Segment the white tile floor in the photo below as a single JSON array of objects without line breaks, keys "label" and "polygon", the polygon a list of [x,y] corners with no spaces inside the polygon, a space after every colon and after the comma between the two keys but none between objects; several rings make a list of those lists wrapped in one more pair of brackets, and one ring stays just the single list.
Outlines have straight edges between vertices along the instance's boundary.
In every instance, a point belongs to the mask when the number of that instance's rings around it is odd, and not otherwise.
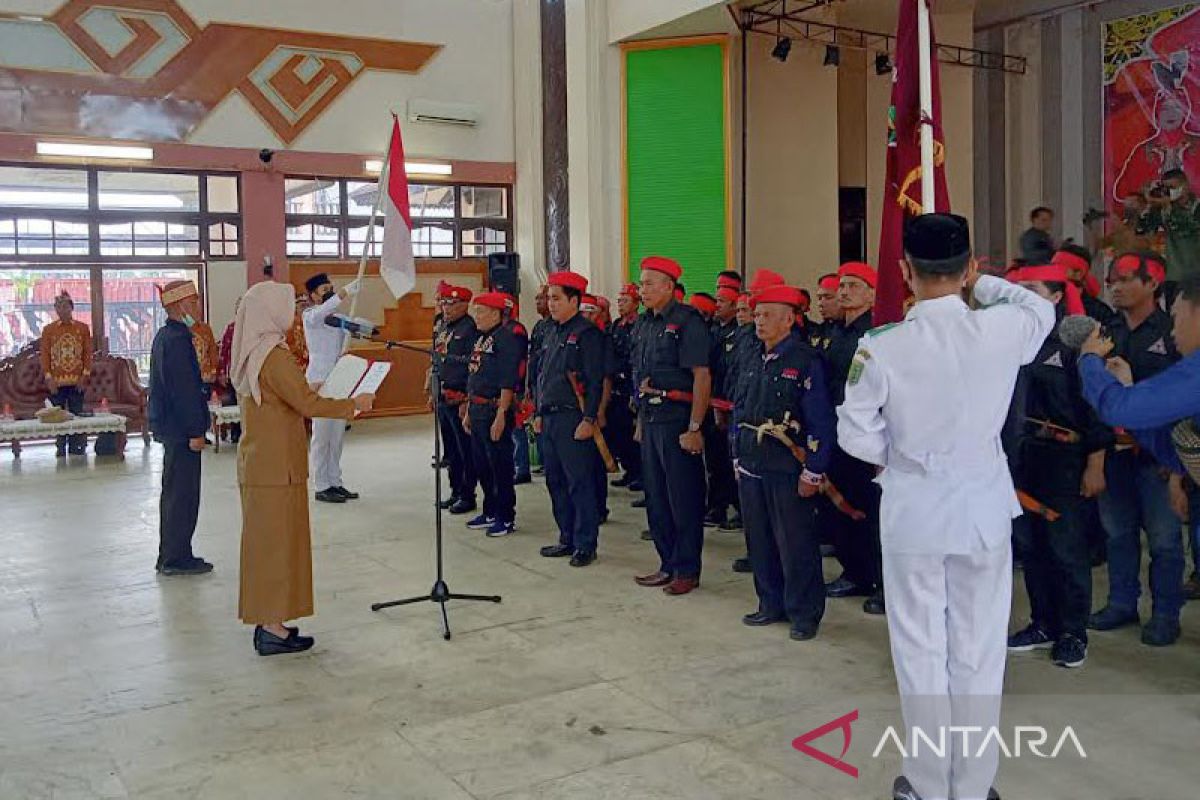
[{"label": "white tile floor", "polygon": [[[755,607],[750,581],[727,568],[742,549],[740,534],[708,533],[704,587],[683,599],[636,587],[630,578],[655,566],[651,546],[637,538],[644,521],[623,490],[612,490],[613,522],[603,529],[599,562],[585,571],[539,558],[537,548],[553,539],[544,485],[519,488],[520,533],[491,541],[447,518],[449,584],[457,591],[504,594],[503,605],[452,605],[453,642],[442,642],[435,607],[419,606],[373,614],[370,602],[427,591],[432,579],[430,441],[424,419],[362,423],[348,436],[346,481],[364,497],[350,506],[313,508],[317,615],[303,624],[319,641],[310,654],[261,660],[236,617],[239,512],[232,450],[205,456],[205,494],[196,550],[218,567],[210,577],[165,579],[154,576],[160,450],[132,442],[126,461],[54,460],[52,447],[29,447],[19,461],[0,451],[0,799],[53,798],[344,798],[634,798],[855,800],[886,797],[899,762],[894,753],[870,758],[881,731],[899,717],[882,619],[863,617],[855,600],[833,601],[818,640],[792,644],[783,626],[751,631],[738,618]],[[1135,630],[1095,636],[1088,666],[1074,673],[1049,667],[1044,654],[1010,659],[1008,717],[1013,724],[1073,725],[1090,758],[1005,761],[997,785],[1008,800],[1171,800],[1194,797],[1200,724],[1200,616],[1187,608],[1181,644],[1158,652],[1139,645]],[[856,781],[793,750],[791,739],[855,708],[861,715],[847,760],[862,770]],[[820,745],[837,751],[836,736]]]}]

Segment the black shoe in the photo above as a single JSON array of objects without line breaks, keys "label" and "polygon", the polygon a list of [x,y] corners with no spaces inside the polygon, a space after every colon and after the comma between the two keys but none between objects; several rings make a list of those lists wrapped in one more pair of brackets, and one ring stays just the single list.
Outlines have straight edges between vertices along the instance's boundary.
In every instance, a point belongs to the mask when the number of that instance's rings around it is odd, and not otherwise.
[{"label": "black shoe", "polygon": [[350,491],[343,486],[336,487],[332,487],[329,491],[338,493],[346,499],[349,500],[354,500],[359,499],[360,495],[358,493]]},{"label": "black shoe", "polygon": [[644,491],[644,483],[639,479],[630,482],[626,488],[632,492],[640,492]]},{"label": "black shoe", "polygon": [[474,499],[459,498],[447,511],[452,515],[461,515],[473,512],[478,508]]},{"label": "black shoe", "polygon": [[631,508],[642,509],[646,508],[647,504],[646,498],[642,497],[632,502],[631,504]]},{"label": "black shoe", "polygon": [[1141,639],[1143,644],[1154,647],[1163,647],[1173,645],[1179,638],[1181,634],[1180,621],[1159,617],[1153,617],[1142,629]]},{"label": "black shoe", "polygon": [[301,652],[311,649],[315,641],[312,637],[298,635],[298,630],[289,627],[289,637],[281,638],[259,626],[255,628],[253,640],[256,652],[261,656],[267,656]]},{"label": "black shoe", "polygon": [[70,455],[86,455],[86,448],[76,447],[72,447],[68,449]]},{"label": "black shoe", "polygon": [[759,627],[766,626],[780,622],[786,621],[786,616],[779,614],[772,614],[760,610],[750,614],[744,615],[742,621],[744,625],[752,627]]},{"label": "black shoe", "polygon": [[1054,644],[1051,654],[1051,661],[1057,666],[1068,668],[1077,668],[1083,666],[1087,657],[1087,644],[1072,634],[1065,634]]},{"label": "black shoe", "polygon": [[900,776],[895,780],[893,788],[893,800],[922,800],[906,777]]},{"label": "black shoe", "polygon": [[816,637],[818,630],[818,625],[811,623],[797,623],[792,626],[789,636],[792,641],[808,641]]},{"label": "black shoe", "polygon": [[827,597],[835,599],[856,596],[861,596],[866,597],[872,594],[868,588],[842,577],[826,585],[825,590]]},{"label": "black shoe", "polygon": [[653,541],[653,534],[648,529],[642,531],[640,535],[640,539],[644,541]]},{"label": "black shoe", "polygon": [[865,600],[863,604],[863,612],[870,615],[886,615],[886,603],[883,591],[878,591]]},{"label": "black shoe", "polygon": [[719,527],[727,522],[727,518],[724,511],[711,511],[705,517],[703,523],[704,527],[709,528]]},{"label": "black shoe", "polygon": [[532,483],[532,476],[528,473],[523,473],[515,476],[514,481],[514,485],[523,485]]},{"label": "black shoe", "polygon": [[752,565],[748,557],[735,559],[732,565],[733,572],[745,574],[753,572]]},{"label": "black shoe", "polygon": [[332,489],[327,489],[316,493],[315,499],[320,502],[338,504],[344,504],[348,501],[346,497]]},{"label": "black shoe", "polygon": [[163,563],[158,570],[163,576],[189,576],[205,574],[212,572],[214,568],[212,564],[200,558],[193,558],[182,562],[174,563]]},{"label": "black shoe", "polygon": [[539,552],[542,557],[551,558],[562,558],[569,557],[574,555],[574,548],[567,545],[558,544],[550,546],[542,547]]},{"label": "black shoe", "polygon": [[569,563],[571,567],[586,567],[593,563],[596,559],[596,553],[586,553],[578,552],[574,554]]},{"label": "black shoe", "polygon": [[1055,640],[1035,623],[1031,623],[1029,626],[1009,636],[1007,642],[1007,649],[1011,652],[1029,652],[1034,650],[1051,648],[1055,646]]},{"label": "black shoe", "polygon": [[456,496],[452,496],[449,498],[441,501],[440,506],[441,510],[448,510],[454,506],[460,499]]},{"label": "black shoe", "polygon": [[743,529],[743,521],[739,513],[735,511],[726,521],[718,526],[720,531],[727,532],[731,532],[738,531]]},{"label": "black shoe", "polygon": [[617,488],[622,488],[628,486],[633,480],[627,471],[621,478],[610,482],[610,486]]},{"label": "black shoe", "polygon": [[1127,610],[1106,606],[1100,611],[1090,616],[1087,625],[1089,629],[1101,631],[1109,631],[1128,626],[1140,624],[1140,618],[1136,610]]}]

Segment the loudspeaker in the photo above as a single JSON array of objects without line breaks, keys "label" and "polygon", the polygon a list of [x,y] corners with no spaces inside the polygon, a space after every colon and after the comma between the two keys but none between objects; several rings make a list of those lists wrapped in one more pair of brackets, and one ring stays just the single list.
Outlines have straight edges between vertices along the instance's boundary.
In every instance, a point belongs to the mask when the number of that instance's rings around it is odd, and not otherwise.
[{"label": "loudspeaker", "polygon": [[519,276],[519,255],[515,252],[501,252],[489,254],[488,259],[488,283],[492,291],[505,292],[515,297],[519,297],[520,293]]}]

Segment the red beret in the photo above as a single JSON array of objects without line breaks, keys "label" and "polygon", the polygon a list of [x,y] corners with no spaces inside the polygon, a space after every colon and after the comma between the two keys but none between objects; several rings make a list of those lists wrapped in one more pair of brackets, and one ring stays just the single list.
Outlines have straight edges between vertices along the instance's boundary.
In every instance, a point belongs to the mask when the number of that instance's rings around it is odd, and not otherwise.
[{"label": "red beret", "polygon": [[507,294],[500,292],[486,292],[474,297],[473,304],[487,307],[502,311],[506,308],[511,301]]},{"label": "red beret", "polygon": [[455,301],[471,301],[473,294],[470,289],[442,282],[438,287],[438,297]]},{"label": "red beret", "polygon": [[777,273],[767,269],[759,269],[756,272],[750,286],[751,292],[756,293],[766,288],[774,286],[781,286],[785,284],[783,277]]},{"label": "red beret", "polygon": [[877,284],[877,273],[875,269],[869,265],[861,262],[848,262],[840,267],[838,274],[839,278],[851,277],[859,279],[866,283],[870,288],[875,288]]},{"label": "red beret", "polygon": [[767,287],[755,294],[751,302],[753,306],[765,303],[775,303],[788,305],[794,308],[799,308],[803,302],[799,289],[784,285],[774,285]]},{"label": "red beret", "polygon": [[735,277],[732,275],[719,275],[718,277],[717,284],[718,288],[727,288],[735,290],[739,290],[742,286],[742,281],[739,277]]},{"label": "red beret", "polygon": [[598,306],[596,297],[590,294],[584,294],[581,298],[580,305],[580,309],[584,311],[593,311],[598,310],[599,306]]},{"label": "red beret", "polygon": [[724,286],[719,288],[716,293],[717,297],[732,302],[736,303],[739,297],[739,293],[736,288]]},{"label": "red beret", "polygon": [[700,295],[693,295],[689,301],[691,306],[704,314],[711,315],[716,313],[716,306],[714,301],[708,297]]},{"label": "red beret", "polygon": [[548,280],[549,285],[554,286],[558,286],[575,289],[580,292],[586,291],[588,284],[588,279],[580,274],[568,271],[558,271],[550,274]]},{"label": "red beret", "polygon": [[840,278],[836,275],[829,275],[821,280],[819,283],[819,288],[823,290],[836,292],[839,288],[840,284]]},{"label": "red beret", "polygon": [[739,294],[736,301],[740,304],[743,300],[750,304],[752,299],[752,295],[744,292]]},{"label": "red beret", "polygon": [[635,300],[640,300],[640,289],[638,285],[631,283],[627,283],[622,289],[620,293],[623,296],[629,297]]},{"label": "red beret", "polygon": [[640,266],[642,272],[649,270],[661,272],[676,281],[680,279],[683,273],[682,267],[675,261],[671,259],[659,256],[650,256],[643,259]]}]

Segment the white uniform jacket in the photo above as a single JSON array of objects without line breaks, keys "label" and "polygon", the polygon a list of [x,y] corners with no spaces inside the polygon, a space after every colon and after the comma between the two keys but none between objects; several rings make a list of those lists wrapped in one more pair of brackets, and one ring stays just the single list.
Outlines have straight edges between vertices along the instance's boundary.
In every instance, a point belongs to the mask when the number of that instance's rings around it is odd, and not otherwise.
[{"label": "white uniform jacket", "polygon": [[1032,292],[993,276],[980,276],[973,292],[982,309],[972,311],[957,295],[921,302],[912,308],[903,323],[874,330],[863,339],[850,372],[844,404],[838,408],[838,444],[853,457],[884,467],[878,479],[882,488],[881,535],[884,552],[955,555],[995,549],[1009,541],[1012,519],[1022,514],[1000,440],[1020,366],[1032,361],[1057,321],[1054,306]]},{"label": "white uniform jacket", "polygon": [[313,306],[304,310],[302,316],[306,340],[309,352],[309,362],[306,372],[306,379],[311,383],[323,382],[329,375],[344,350],[347,332],[326,325],[325,321],[328,316],[336,312],[343,300],[336,292],[331,298],[318,306]]}]

